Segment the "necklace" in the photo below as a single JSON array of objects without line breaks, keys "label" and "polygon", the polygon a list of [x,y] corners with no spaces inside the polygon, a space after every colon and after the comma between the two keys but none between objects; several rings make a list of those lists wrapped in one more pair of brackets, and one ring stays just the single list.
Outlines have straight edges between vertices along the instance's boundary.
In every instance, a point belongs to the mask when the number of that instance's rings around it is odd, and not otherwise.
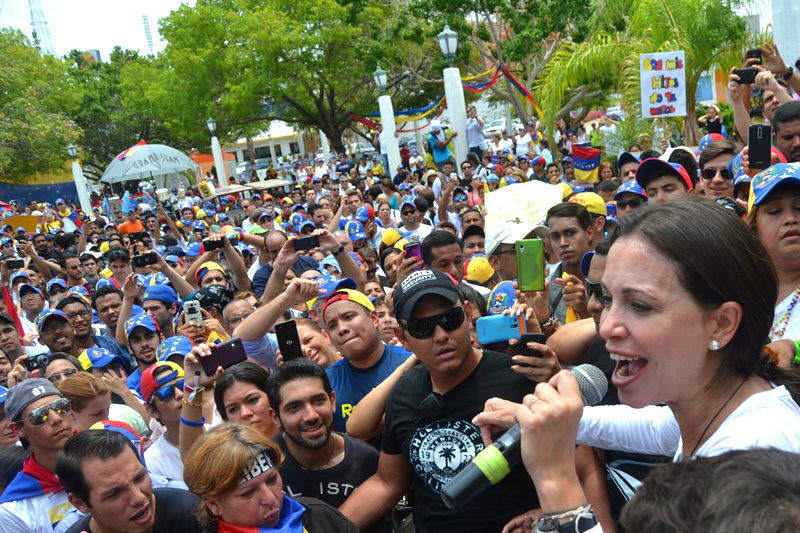
[{"label": "necklace", "polygon": [[747,378],[743,378],[743,379],[728,398],[714,415],[708,423],[704,429],[698,441],[692,450],[689,456],[690,458],[693,457],[696,451],[700,445],[702,443],[707,431],[709,430],[714,421],[735,395],[743,385]]},{"label": "necklace", "polygon": [[800,298],[800,285],[792,294],[792,298],[786,310],[782,313],[780,317],[776,317],[771,328],[769,336],[772,342],[782,339],[789,322],[792,314]]},{"label": "necklace", "polygon": [[336,445],[335,434],[332,433],[329,442],[331,443],[331,447],[326,461],[321,468],[311,468],[297,461],[301,467],[307,470],[324,470],[328,467],[334,456],[336,449]]}]

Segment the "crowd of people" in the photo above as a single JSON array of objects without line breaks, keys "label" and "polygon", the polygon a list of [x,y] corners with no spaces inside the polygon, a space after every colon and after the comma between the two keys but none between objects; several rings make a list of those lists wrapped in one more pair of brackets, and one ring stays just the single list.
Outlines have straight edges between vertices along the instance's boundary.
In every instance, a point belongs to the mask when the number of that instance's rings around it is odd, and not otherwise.
[{"label": "crowd of people", "polygon": [[[596,144],[599,128],[565,133],[551,152],[534,122],[487,140],[474,107],[468,110],[469,158],[457,164],[448,146],[454,135],[434,121],[426,148],[405,152],[402,168],[390,173],[380,157],[296,165],[291,188],[204,199],[196,188],[159,200],[145,193],[128,201],[128,210],[80,212],[72,202],[9,204],[3,218],[26,213],[39,218],[36,228],[3,226],[0,247],[0,528],[1,532],[314,532],[743,531],[795,531],[800,521],[792,469],[800,464],[800,311],[800,141],[799,75],[786,67],[774,48],[764,46],[758,81],[773,136],[772,162],[766,169],[750,167],[745,118],[736,114],[737,141],[722,136],[717,109],[703,118],[710,131],[697,149],[666,144],[661,151],[623,151],[601,167],[597,183],[576,183],[570,155],[573,146]],[[530,180],[557,186],[562,198],[537,224],[487,219],[486,194]],[[489,486],[465,502],[446,502],[441,495],[468,463],[478,465]],[[588,406],[571,368],[589,364],[609,380],[598,405]],[[490,443],[517,424],[520,450],[503,461]],[[541,241],[541,264],[520,261],[519,243]],[[522,291],[527,269],[544,273],[543,287]],[[731,73],[732,94],[745,90]]]}]

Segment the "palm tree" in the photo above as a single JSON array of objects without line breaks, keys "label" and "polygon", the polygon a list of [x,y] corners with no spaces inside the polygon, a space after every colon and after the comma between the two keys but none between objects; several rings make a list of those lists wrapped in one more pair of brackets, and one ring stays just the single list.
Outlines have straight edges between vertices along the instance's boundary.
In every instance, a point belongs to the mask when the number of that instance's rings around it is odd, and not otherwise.
[{"label": "palm tree", "polygon": [[588,83],[611,72],[618,74],[618,88],[630,112],[639,112],[639,54],[649,52],[683,50],[686,56],[686,101],[687,113],[684,129],[687,144],[694,145],[699,141],[699,128],[697,124],[695,94],[700,76],[713,67],[729,68],[730,58],[741,54],[747,41],[747,33],[744,19],[733,12],[733,7],[741,2],[735,0],[591,0],[596,31],[591,38],[581,43],[564,46],[548,64],[537,88],[537,97],[545,117],[545,123],[550,125],[569,88]]},{"label": "palm tree", "polygon": [[445,460],[445,468],[449,468],[449,461],[455,458],[455,449],[451,446],[446,446],[439,451],[439,457]]}]

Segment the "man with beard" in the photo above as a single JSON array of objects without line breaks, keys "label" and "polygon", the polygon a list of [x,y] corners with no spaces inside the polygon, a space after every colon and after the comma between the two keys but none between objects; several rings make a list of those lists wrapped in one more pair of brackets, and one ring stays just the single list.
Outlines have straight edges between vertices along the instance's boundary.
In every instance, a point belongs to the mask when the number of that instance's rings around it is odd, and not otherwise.
[{"label": "man with beard", "polygon": [[303,358],[290,361],[271,372],[267,391],[270,403],[270,417],[283,430],[275,439],[285,455],[280,471],[286,493],[292,497],[307,496],[318,498],[336,508],[366,479],[376,472],[379,452],[364,442],[333,430],[333,419],[336,408],[336,397],[324,369],[310,360]]},{"label": "man with beard", "polygon": [[156,361],[156,351],[162,340],[159,329],[152,317],[146,313],[142,313],[127,320],[124,325],[130,354],[137,360],[138,368],[127,377],[127,386],[141,395],[140,384],[143,372]]}]

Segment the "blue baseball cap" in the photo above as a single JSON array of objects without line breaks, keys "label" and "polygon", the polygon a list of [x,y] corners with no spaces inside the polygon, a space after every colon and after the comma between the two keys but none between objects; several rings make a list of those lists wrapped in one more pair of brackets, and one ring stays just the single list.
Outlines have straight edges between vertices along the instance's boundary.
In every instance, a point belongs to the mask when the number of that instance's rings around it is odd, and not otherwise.
[{"label": "blue baseball cap", "polygon": [[316,225],[312,221],[308,220],[305,220],[300,223],[298,229],[297,227],[297,232],[300,233],[306,228],[311,226],[312,230],[316,229]]},{"label": "blue baseball cap", "polygon": [[493,288],[487,299],[487,312],[492,315],[501,314],[507,309],[510,309],[517,301],[513,284],[516,280],[511,281],[502,281]]},{"label": "blue baseball cap", "polygon": [[29,280],[30,279],[28,275],[25,271],[18,271],[11,274],[10,279],[12,285],[14,284],[17,279],[23,278],[27,280]]},{"label": "blue baseball cap", "polygon": [[40,335],[48,319],[53,318],[60,318],[69,324],[69,320],[64,312],[60,310],[56,309],[44,309],[35,319],[35,324]]},{"label": "blue baseball cap", "polygon": [[0,385],[0,405],[4,404],[8,391],[7,387],[1,386]]},{"label": "blue baseball cap", "polygon": [[44,298],[44,295],[40,289],[28,283],[24,283],[19,286],[18,292],[20,299],[25,294],[33,293],[37,294],[43,298]]},{"label": "blue baseball cap", "polygon": [[186,247],[184,251],[187,256],[196,257],[201,254],[200,250],[201,250],[202,243],[198,242],[190,242]]},{"label": "blue baseball cap", "polygon": [[337,260],[332,255],[328,255],[322,259],[319,263],[320,268],[324,270],[324,267],[331,266],[335,268],[337,272],[341,273],[341,269],[339,265]]},{"label": "blue baseball cap", "polygon": [[754,206],[760,205],[777,186],[783,184],[790,184],[796,187],[800,187],[800,163],[778,163],[760,172],[752,179],[751,186],[751,199],[748,211]]},{"label": "blue baseball cap", "polygon": [[159,328],[151,316],[146,313],[144,313],[129,318],[124,324],[126,333],[126,337],[129,337],[133,330],[138,327],[142,327],[152,332],[157,333],[159,332]]},{"label": "blue baseball cap", "polygon": [[401,211],[405,205],[409,205],[414,207],[416,210],[416,205],[414,202],[414,197],[410,195],[407,195],[402,197],[400,207]]},{"label": "blue baseball cap", "polygon": [[178,304],[178,297],[175,291],[169,286],[161,284],[157,284],[155,285],[151,285],[146,288],[143,295],[143,301],[152,300],[160,301],[166,304]]},{"label": "blue baseball cap", "polygon": [[[118,289],[120,288],[114,279],[110,278],[101,278],[96,281],[95,289],[96,291],[104,287],[112,287]],[[48,285],[48,291],[49,289],[49,283]]]},{"label": "blue baseball cap", "polygon": [[594,257],[595,253],[592,249],[586,253],[585,252],[581,258],[579,265],[579,268],[583,276],[587,278],[592,258]]},{"label": "blue baseball cap", "polygon": [[[0,237],[0,245],[4,245],[8,243],[13,242],[11,238],[6,237],[2,237],[1,239]],[[6,226],[10,229],[11,229],[11,226],[10,225]]]},{"label": "blue baseball cap", "polygon": [[731,175],[734,182],[741,176],[748,176],[744,171],[743,165],[742,154],[741,152],[735,155],[728,163],[728,169]]},{"label": "blue baseball cap", "polygon": [[296,204],[291,208],[291,212],[294,213],[301,211],[305,211],[305,207],[301,204]]},{"label": "blue baseball cap", "polygon": [[166,361],[171,355],[177,355],[184,356],[191,352],[193,346],[191,340],[185,336],[177,335],[168,338],[161,343],[156,350],[156,361]]},{"label": "blue baseball cap", "polygon": [[54,278],[47,282],[47,285],[44,286],[48,293],[55,285],[57,285],[65,290],[67,289],[67,282],[60,278]]},{"label": "blue baseball cap", "polygon": [[499,178],[496,174],[492,173],[491,173],[486,177],[486,181],[492,183],[499,183],[500,179]]},{"label": "blue baseball cap", "polygon": [[733,185],[733,193],[736,197],[740,188],[746,184],[749,186],[752,182],[752,178],[748,175],[744,174],[735,179]]},{"label": "blue baseball cap", "polygon": [[92,368],[104,368],[116,362],[124,367],[124,360],[121,355],[115,354],[106,349],[98,347],[92,347],[86,349],[79,355],[78,359],[85,371],[86,371]]},{"label": "blue baseball cap", "polygon": [[619,155],[617,159],[617,164],[618,170],[623,165],[629,163],[634,163],[638,164],[641,162],[639,158],[627,151],[622,151]]},{"label": "blue baseball cap", "polygon": [[630,193],[634,194],[639,195],[646,198],[647,196],[644,190],[635,180],[631,180],[624,183],[619,187],[617,192],[614,197],[615,201],[619,200],[623,193]]},{"label": "blue baseball cap", "polygon": [[167,276],[161,272],[157,272],[150,275],[149,278],[148,284],[152,286],[153,285],[166,285],[170,283],[169,278],[165,277]]},{"label": "blue baseball cap", "polygon": [[172,263],[177,264],[181,263],[181,261],[177,255],[168,255],[164,257],[164,258],[167,263]]},{"label": "blue baseball cap", "polygon": [[358,207],[354,215],[354,219],[361,222],[362,224],[367,222],[372,218],[374,218],[374,210],[371,205],[365,204]]},{"label": "blue baseball cap", "polygon": [[345,229],[351,241],[355,242],[360,240],[367,239],[366,233],[362,223],[358,220],[351,220],[345,225]]},{"label": "blue baseball cap", "polygon": [[208,228],[205,222],[201,220],[196,220],[196,221],[192,223],[191,228],[194,231],[204,231]]},{"label": "blue baseball cap", "polygon": [[688,173],[683,166],[678,163],[664,161],[657,158],[650,158],[641,162],[636,172],[635,180],[642,188],[646,188],[647,184],[655,178],[665,175],[671,175],[677,177],[688,191],[693,191],[693,183]]},{"label": "blue baseball cap", "polygon": [[319,288],[325,292],[319,295],[319,298],[325,299],[335,292],[341,289],[350,289],[355,290],[357,287],[355,281],[350,278],[345,278],[327,277],[320,283]]}]

